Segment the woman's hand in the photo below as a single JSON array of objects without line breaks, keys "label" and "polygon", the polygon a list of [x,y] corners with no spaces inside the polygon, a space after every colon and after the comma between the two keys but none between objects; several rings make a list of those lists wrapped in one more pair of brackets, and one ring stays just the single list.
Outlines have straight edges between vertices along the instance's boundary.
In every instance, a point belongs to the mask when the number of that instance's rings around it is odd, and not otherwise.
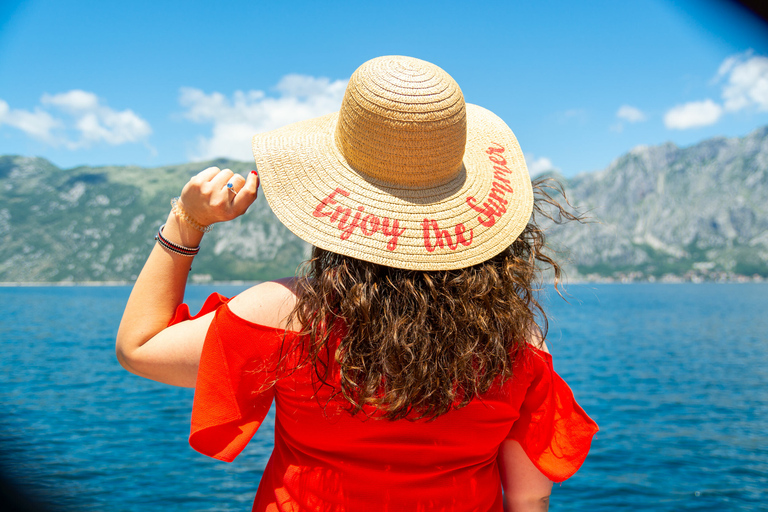
[{"label": "woman's hand", "polygon": [[[116,351],[119,362],[129,371],[159,381],[182,386],[194,386],[198,362],[204,338],[213,315],[206,315],[198,319],[166,328],[174,312],[183,299],[187,279],[193,258],[167,250],[156,244],[134,285],[119,328],[116,343]],[[255,200],[259,182],[257,173],[253,172],[246,179],[228,169],[222,170],[212,166],[198,174],[185,185],[179,202],[184,215],[171,212],[162,231],[163,237],[172,243],[192,248],[199,246],[204,233],[199,229],[199,225],[208,225],[233,219],[243,214]],[[192,224],[183,217],[192,218]]]},{"label": "woman's hand", "polygon": [[251,171],[246,179],[228,169],[221,170],[216,167],[209,167],[195,176],[184,186],[179,200],[180,205],[187,215],[200,224],[207,225],[231,220],[245,213],[248,208],[256,199],[259,180],[258,175],[255,171]]}]

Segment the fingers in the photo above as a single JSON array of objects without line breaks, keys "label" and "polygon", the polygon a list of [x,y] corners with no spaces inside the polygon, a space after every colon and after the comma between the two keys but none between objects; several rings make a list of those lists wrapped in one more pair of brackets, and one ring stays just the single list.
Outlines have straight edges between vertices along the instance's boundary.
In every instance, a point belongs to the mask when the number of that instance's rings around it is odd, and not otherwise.
[{"label": "fingers", "polygon": [[243,214],[256,199],[258,184],[258,176],[254,170],[249,174],[247,179],[229,169],[220,170],[216,167],[210,167],[200,172],[189,181],[182,191],[180,200],[186,212],[199,223],[206,225],[231,220]]},{"label": "fingers", "polygon": [[218,172],[209,182],[213,191],[217,191],[225,188],[227,183],[234,174],[234,172],[229,169],[225,169]]},{"label": "fingers", "polygon": [[[256,171],[251,171],[246,179],[244,184],[233,198],[233,209],[237,215],[242,215],[255,200],[257,197],[257,192],[259,184],[259,178]],[[241,180],[243,177],[238,176]]]},{"label": "fingers", "polygon": [[219,167],[209,167],[196,175],[195,177],[202,182],[207,182],[214,178],[220,171]]},{"label": "fingers", "polygon": [[242,189],[245,184],[246,180],[242,176],[238,174],[234,174],[229,180],[226,185],[227,191],[233,194],[229,197],[234,197],[234,193],[235,194]]}]

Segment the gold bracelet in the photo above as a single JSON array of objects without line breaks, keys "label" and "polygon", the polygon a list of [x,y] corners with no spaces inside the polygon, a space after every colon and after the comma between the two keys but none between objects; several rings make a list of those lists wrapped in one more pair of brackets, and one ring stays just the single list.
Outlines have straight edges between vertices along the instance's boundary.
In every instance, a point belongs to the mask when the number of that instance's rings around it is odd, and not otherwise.
[{"label": "gold bracelet", "polygon": [[172,212],[180,219],[184,221],[197,230],[204,233],[209,233],[212,229],[212,225],[203,225],[199,223],[193,219],[184,211],[179,203],[179,196],[171,199]]}]

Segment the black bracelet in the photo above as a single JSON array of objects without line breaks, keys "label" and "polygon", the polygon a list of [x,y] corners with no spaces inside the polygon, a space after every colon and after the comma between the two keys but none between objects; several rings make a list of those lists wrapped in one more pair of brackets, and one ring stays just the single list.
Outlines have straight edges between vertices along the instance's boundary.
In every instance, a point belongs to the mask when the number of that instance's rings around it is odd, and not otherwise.
[{"label": "black bracelet", "polygon": [[173,243],[165,238],[162,234],[165,224],[163,224],[159,229],[157,235],[155,236],[155,240],[168,251],[184,256],[193,257],[200,251],[200,246],[192,248]]}]

